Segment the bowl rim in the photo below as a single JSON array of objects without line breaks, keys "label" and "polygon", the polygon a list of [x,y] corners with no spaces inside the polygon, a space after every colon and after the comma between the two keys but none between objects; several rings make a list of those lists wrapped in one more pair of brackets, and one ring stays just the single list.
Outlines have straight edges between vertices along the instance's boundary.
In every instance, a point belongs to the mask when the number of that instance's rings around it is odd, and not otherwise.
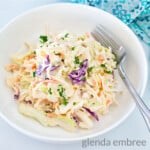
[{"label": "bowl rim", "polygon": [[[7,30],[8,27],[16,21],[23,17],[32,13],[40,10],[45,8],[52,7],[57,7],[57,5],[62,7],[67,5],[78,7],[83,7],[89,9],[89,10],[104,13],[112,17],[118,21],[122,26],[126,28],[128,32],[132,35],[139,44],[140,49],[142,50],[141,53],[142,53],[144,57],[143,60],[145,71],[144,79],[143,84],[139,91],[140,94],[138,95],[143,96],[145,90],[147,85],[148,77],[148,63],[146,58],[146,54],[143,47],[141,43],[133,31],[124,23],[116,17],[113,15],[99,8],[93,7],[84,4],[70,3],[60,2],[58,3],[53,3],[40,6],[33,8],[32,8],[29,10],[27,10],[19,15],[18,15],[12,19],[0,29],[0,34],[6,30]],[[135,108],[135,103],[133,103],[133,104],[129,111],[119,120],[114,123],[114,124],[100,132],[94,133],[93,134],[80,137],[68,138],[56,138],[46,137],[40,136],[34,133],[30,133],[30,132],[22,128],[16,124],[12,122],[0,111],[0,117],[4,119],[9,125],[18,131],[32,138],[36,139],[40,141],[50,142],[54,143],[59,141],[64,143],[67,142],[75,142],[98,136],[100,136],[109,132],[113,129],[114,129],[126,120],[133,111]]]}]

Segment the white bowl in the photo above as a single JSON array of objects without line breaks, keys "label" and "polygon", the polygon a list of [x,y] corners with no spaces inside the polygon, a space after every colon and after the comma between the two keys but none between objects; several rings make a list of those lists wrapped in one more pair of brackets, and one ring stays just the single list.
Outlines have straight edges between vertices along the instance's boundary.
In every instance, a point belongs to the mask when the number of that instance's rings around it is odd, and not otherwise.
[{"label": "white bowl", "polygon": [[0,92],[1,97],[0,102],[0,114],[3,119],[7,121],[10,125],[18,130],[23,133],[31,137],[41,140],[51,142],[68,142],[75,141],[96,136],[101,135],[111,130],[117,126],[127,118],[131,113],[135,107],[134,102],[125,88],[123,96],[118,99],[119,103],[119,106],[112,106],[109,114],[106,115],[100,118],[100,121],[96,123],[93,129],[89,130],[79,130],[74,133],[70,133],[58,127],[44,127],[37,122],[29,118],[25,117],[18,113],[17,105],[13,98],[11,90],[7,86],[5,81],[6,81],[7,72],[5,71],[4,66],[10,62],[10,56],[15,53],[19,50],[23,48],[24,42],[27,41],[33,42],[38,38],[40,34],[45,33],[45,25],[49,25],[49,32],[58,32],[66,29],[70,31],[77,32],[84,32],[91,31],[96,25],[100,23],[110,30],[123,45],[126,49],[127,53],[127,60],[125,64],[125,68],[128,75],[137,90],[141,94],[143,93],[146,85],[148,73],[148,69],[146,59],[143,48],[137,38],[134,34],[126,25],[116,18],[108,13],[98,9],[83,5],[71,4],[53,4],[38,8],[30,11],[16,18],[12,21],[5,27],[1,30],[0,35],[0,48],[1,52],[0,59],[0,65],[1,63],[0,72],[1,77],[0,80]]}]

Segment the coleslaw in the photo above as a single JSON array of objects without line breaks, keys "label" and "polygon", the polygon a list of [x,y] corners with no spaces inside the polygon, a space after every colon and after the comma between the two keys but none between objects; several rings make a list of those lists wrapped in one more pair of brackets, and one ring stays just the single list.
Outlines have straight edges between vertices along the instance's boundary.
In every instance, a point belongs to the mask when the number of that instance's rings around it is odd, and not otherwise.
[{"label": "coleslaw", "polygon": [[115,57],[110,48],[104,47],[91,36],[90,33],[76,34],[64,31],[58,34],[49,35],[41,35],[39,38],[39,42],[35,48],[28,44],[28,50],[25,54],[16,56],[13,58],[12,63],[6,66],[7,71],[12,72],[11,76],[7,78],[7,83],[14,91],[14,97],[17,101],[20,113],[35,119],[45,126],[59,126],[68,130],[73,131],[78,128],[84,128],[88,129],[93,127],[94,121],[99,121],[101,115],[103,115],[109,111],[110,105],[116,102],[115,94],[117,90],[117,80],[114,74],[114,71],[116,67],[116,62]]}]

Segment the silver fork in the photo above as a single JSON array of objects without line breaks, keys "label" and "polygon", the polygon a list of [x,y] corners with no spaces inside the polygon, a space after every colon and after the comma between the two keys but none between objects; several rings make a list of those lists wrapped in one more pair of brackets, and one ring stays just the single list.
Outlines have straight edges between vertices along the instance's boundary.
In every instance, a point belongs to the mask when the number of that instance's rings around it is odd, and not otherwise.
[{"label": "silver fork", "polygon": [[150,133],[150,111],[149,109],[137,92],[129,79],[123,67],[123,63],[126,57],[126,53],[124,47],[120,46],[117,42],[113,40],[112,35],[110,35],[109,31],[104,27],[102,25],[98,25],[91,33],[94,38],[104,46],[107,47],[111,47],[114,54],[115,54],[117,62],[117,68],[120,76],[124,82],[127,88],[134,99],[137,106],[140,112],[144,119],[146,124],[149,131]]}]

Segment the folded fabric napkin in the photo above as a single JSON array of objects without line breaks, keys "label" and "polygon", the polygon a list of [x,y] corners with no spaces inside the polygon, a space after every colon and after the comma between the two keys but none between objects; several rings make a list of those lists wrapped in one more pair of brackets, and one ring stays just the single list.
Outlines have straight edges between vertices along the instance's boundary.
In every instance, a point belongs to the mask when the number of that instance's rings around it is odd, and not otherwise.
[{"label": "folded fabric napkin", "polygon": [[[92,6],[100,8],[116,16],[120,19],[126,24],[135,32],[138,37],[150,46],[150,0],[65,0],[65,2],[70,2],[86,4]],[[61,0],[62,3],[63,0]]]}]

